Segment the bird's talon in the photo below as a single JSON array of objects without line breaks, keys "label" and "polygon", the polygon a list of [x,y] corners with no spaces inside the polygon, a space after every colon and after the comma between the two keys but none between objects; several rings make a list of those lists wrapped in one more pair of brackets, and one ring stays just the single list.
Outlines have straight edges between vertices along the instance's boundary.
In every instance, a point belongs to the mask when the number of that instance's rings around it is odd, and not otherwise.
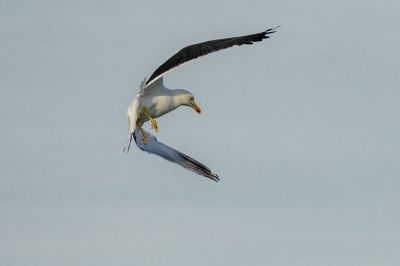
[{"label": "bird's talon", "polygon": [[151,128],[155,130],[155,132],[158,132],[158,126],[156,120],[152,119],[154,120],[151,120]]},{"label": "bird's talon", "polygon": [[145,146],[147,143],[147,137],[145,134],[142,138],[142,141]]}]

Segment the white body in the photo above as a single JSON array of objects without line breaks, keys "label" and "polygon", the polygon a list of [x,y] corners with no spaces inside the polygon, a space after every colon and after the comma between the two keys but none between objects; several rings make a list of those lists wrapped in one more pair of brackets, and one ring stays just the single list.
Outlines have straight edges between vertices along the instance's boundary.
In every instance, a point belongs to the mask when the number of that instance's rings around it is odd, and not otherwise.
[{"label": "white body", "polygon": [[130,135],[134,132],[136,127],[136,123],[138,122],[139,126],[150,120],[146,115],[141,112],[142,108],[145,108],[147,114],[153,118],[157,118],[175,109],[181,105],[186,103],[187,93],[183,90],[171,90],[167,88],[163,85],[163,77],[159,78],[159,79],[147,86],[145,86],[146,80],[142,82],[140,89],[138,93],[130,104],[128,108],[127,112],[129,123],[129,133]]},{"label": "white body", "polygon": [[[152,89],[152,94],[146,93],[134,100],[138,101],[139,111],[143,107],[145,107],[148,114],[153,118],[157,118],[173,110],[178,107],[174,100],[173,95],[173,91],[163,86],[157,86],[159,87]],[[150,119],[142,113],[141,113],[138,119],[143,123],[148,121]]]}]

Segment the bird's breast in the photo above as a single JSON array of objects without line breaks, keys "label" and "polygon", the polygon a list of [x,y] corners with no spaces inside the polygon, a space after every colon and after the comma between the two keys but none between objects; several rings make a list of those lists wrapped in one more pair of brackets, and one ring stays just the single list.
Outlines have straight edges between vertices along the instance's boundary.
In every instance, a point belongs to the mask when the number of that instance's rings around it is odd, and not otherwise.
[{"label": "bird's breast", "polygon": [[[174,106],[172,97],[167,95],[162,95],[158,96],[154,96],[156,97],[142,99],[141,103],[140,105],[142,109],[144,106],[147,111],[147,112],[152,118],[156,118],[161,116],[175,109],[176,107]],[[144,122],[149,120],[147,116],[145,114],[141,113],[139,119]]]}]

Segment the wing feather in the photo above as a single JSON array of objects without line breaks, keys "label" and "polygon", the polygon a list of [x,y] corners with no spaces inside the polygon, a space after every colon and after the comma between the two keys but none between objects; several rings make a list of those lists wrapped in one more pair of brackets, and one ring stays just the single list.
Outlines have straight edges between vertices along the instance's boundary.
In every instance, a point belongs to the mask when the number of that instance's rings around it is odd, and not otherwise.
[{"label": "wing feather", "polygon": [[270,37],[269,35],[275,32],[279,26],[259,33],[248,35],[243,36],[220,39],[208,41],[191,45],[184,48],[168,59],[167,61],[157,68],[147,81],[146,84],[147,86],[159,78],[172,69],[177,67],[182,64],[190,61],[197,58],[208,54],[214,52],[228,48],[233,46],[248,45],[261,41]]},{"label": "wing feather", "polygon": [[155,136],[145,131],[145,133],[147,136],[147,144],[143,144],[141,140],[142,136],[139,128],[134,131],[134,138],[135,142],[140,149],[151,154],[157,155],[169,161],[177,164],[193,172],[211,179],[217,182],[220,180],[217,174],[212,173],[210,169],[201,163],[187,155],[176,150],[161,142],[159,142]]}]

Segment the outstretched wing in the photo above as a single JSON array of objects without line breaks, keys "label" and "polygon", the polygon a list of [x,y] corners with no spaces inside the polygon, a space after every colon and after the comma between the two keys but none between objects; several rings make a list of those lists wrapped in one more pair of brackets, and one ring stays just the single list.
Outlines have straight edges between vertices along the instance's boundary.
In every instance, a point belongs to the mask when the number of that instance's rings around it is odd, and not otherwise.
[{"label": "outstretched wing", "polygon": [[162,76],[170,70],[184,63],[205,55],[237,45],[252,44],[255,42],[259,42],[265,39],[271,37],[268,35],[274,33],[279,26],[259,33],[243,36],[235,37],[213,40],[192,45],[186,47],[182,49],[170,58],[164,63],[156,69],[149,79],[147,80],[146,85],[150,84]]},{"label": "outstretched wing", "polygon": [[147,136],[147,144],[143,144],[141,131],[137,128],[134,133],[134,138],[135,142],[140,149],[146,152],[157,155],[171,162],[176,163],[189,170],[193,172],[211,179],[217,182],[220,180],[217,174],[212,173],[210,169],[201,163],[190,157],[162,143],[158,141],[156,137],[146,131],[144,132]]}]

